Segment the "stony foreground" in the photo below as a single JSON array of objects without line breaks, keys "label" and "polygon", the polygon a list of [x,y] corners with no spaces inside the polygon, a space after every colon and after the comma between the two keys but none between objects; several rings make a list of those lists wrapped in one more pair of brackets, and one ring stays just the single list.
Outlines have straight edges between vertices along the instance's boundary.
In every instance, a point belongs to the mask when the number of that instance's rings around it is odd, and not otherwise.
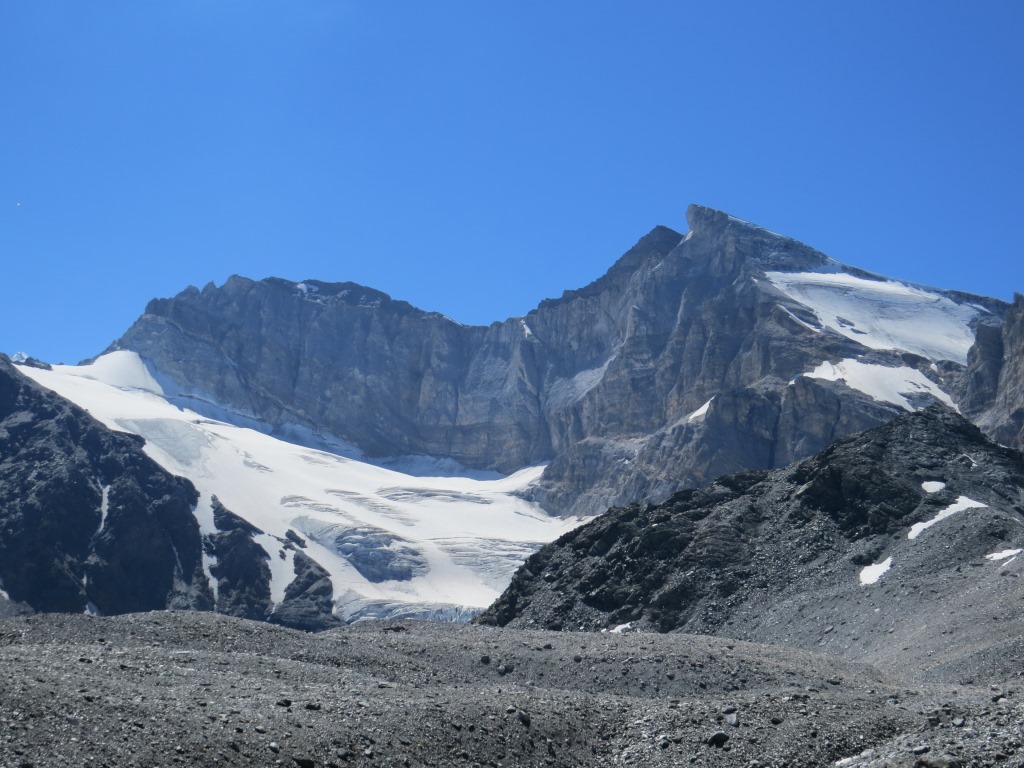
[{"label": "stony foreground", "polygon": [[162,612],[109,618],[57,615],[11,618],[0,623],[0,766],[302,766],[600,766],[604,765],[819,766],[842,760],[849,766],[1024,766],[1018,670],[1007,671],[1014,681],[977,679],[915,685],[912,679],[809,652],[692,635],[556,633],[444,624],[361,624],[316,635],[207,613]]}]

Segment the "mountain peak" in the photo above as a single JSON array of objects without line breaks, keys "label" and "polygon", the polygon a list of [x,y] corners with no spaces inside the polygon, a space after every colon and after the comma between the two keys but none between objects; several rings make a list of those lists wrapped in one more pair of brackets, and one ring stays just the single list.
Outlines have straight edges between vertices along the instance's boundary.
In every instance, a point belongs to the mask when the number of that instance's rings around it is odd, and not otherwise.
[{"label": "mountain peak", "polygon": [[690,231],[697,233],[703,233],[711,230],[723,228],[728,222],[731,217],[727,214],[721,211],[694,203],[688,206],[686,212],[686,218]]}]

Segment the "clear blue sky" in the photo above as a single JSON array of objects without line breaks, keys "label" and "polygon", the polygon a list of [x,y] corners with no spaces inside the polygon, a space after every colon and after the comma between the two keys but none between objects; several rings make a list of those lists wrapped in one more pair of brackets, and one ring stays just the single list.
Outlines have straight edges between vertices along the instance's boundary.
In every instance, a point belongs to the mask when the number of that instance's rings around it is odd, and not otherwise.
[{"label": "clear blue sky", "polygon": [[0,5],[0,349],[68,363],[98,353],[134,321],[149,299],[238,274],[357,281],[466,323],[484,323],[527,312],[541,299],[590,282],[655,224],[685,230],[685,206],[704,203],[806,241],[840,260],[892,276],[1006,298],[1024,290],[1024,43],[1024,1],[727,2],[396,0],[4,0]]}]

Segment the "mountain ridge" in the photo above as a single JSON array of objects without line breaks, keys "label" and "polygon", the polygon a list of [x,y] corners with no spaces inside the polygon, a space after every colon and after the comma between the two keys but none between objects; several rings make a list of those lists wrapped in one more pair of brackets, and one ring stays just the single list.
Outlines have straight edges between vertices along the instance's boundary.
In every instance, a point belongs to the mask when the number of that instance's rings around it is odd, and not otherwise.
[{"label": "mountain ridge", "polygon": [[[748,466],[779,466],[824,447],[833,437],[875,425],[899,411],[903,400],[882,401],[818,377],[800,382],[801,394],[788,392],[789,383],[827,362],[866,358],[868,364],[907,368],[913,387],[955,389],[970,341],[957,341],[956,362],[903,357],[897,349],[863,348],[864,331],[843,317],[823,326],[808,307],[773,283],[771,274],[802,275],[822,270],[850,275],[850,281],[939,297],[966,317],[1005,310],[996,300],[913,287],[839,264],[811,247],[713,209],[692,205],[687,210],[690,231],[685,237],[667,227],[655,227],[594,282],[541,303],[525,315],[482,326],[464,326],[356,284],[231,279],[222,286],[187,290],[172,299],[158,299],[110,350],[135,350],[166,376],[280,430],[292,422],[313,426],[359,447],[367,456],[424,455],[453,459],[469,467],[508,472],[545,462],[550,466],[531,497],[556,514],[595,514],[608,506],[666,494]],[[833,417],[804,413],[811,403],[839,399]],[[702,420],[687,418],[708,403],[717,434],[705,435]]]},{"label": "mountain ridge", "polygon": [[[748,472],[719,478],[706,488],[681,491],[661,504],[637,504],[610,511],[539,550],[525,562],[502,597],[476,621],[500,626],[575,630],[622,629],[705,634],[826,651],[861,660],[894,664],[901,658],[930,670],[975,668],[1000,647],[1020,656],[1019,618],[1013,608],[1024,596],[1019,577],[1024,563],[1024,454],[992,443],[970,421],[937,404],[841,440],[816,455],[779,470]],[[930,624],[939,629],[921,633]]]}]

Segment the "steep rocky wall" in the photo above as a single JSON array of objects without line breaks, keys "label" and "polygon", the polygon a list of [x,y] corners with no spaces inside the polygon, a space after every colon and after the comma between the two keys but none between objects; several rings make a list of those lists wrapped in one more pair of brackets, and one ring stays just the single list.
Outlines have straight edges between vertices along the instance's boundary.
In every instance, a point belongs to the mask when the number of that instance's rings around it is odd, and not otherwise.
[{"label": "steep rocky wall", "polygon": [[[850,432],[881,424],[901,409],[836,383],[798,379],[820,363],[869,354],[880,364],[912,366],[948,387],[963,386],[963,368],[954,362],[931,369],[929,360],[869,350],[848,336],[808,328],[805,309],[766,280],[766,272],[840,268],[823,254],[796,241],[707,208],[690,205],[686,238],[665,227],[655,228],[594,283],[543,303],[526,315],[483,327],[467,327],[358,285],[232,278],[222,287],[191,288],[173,299],[151,301],[144,315],[110,348],[135,350],[180,386],[283,430],[293,422],[349,440],[371,456],[419,454],[453,458],[469,466],[507,471],[549,463],[532,497],[554,513],[596,514],[611,505],[654,498],[742,469],[777,467],[812,453]],[[988,369],[976,375],[979,393],[995,375]],[[692,416],[710,401],[705,414]]]},{"label": "steep rocky wall", "polygon": [[980,333],[972,353],[968,372],[978,384],[971,393],[974,397],[971,403],[977,423],[995,440],[1005,445],[1024,450],[1024,295],[1016,294],[1013,305],[1006,313],[1002,326],[989,331],[984,338]]}]

